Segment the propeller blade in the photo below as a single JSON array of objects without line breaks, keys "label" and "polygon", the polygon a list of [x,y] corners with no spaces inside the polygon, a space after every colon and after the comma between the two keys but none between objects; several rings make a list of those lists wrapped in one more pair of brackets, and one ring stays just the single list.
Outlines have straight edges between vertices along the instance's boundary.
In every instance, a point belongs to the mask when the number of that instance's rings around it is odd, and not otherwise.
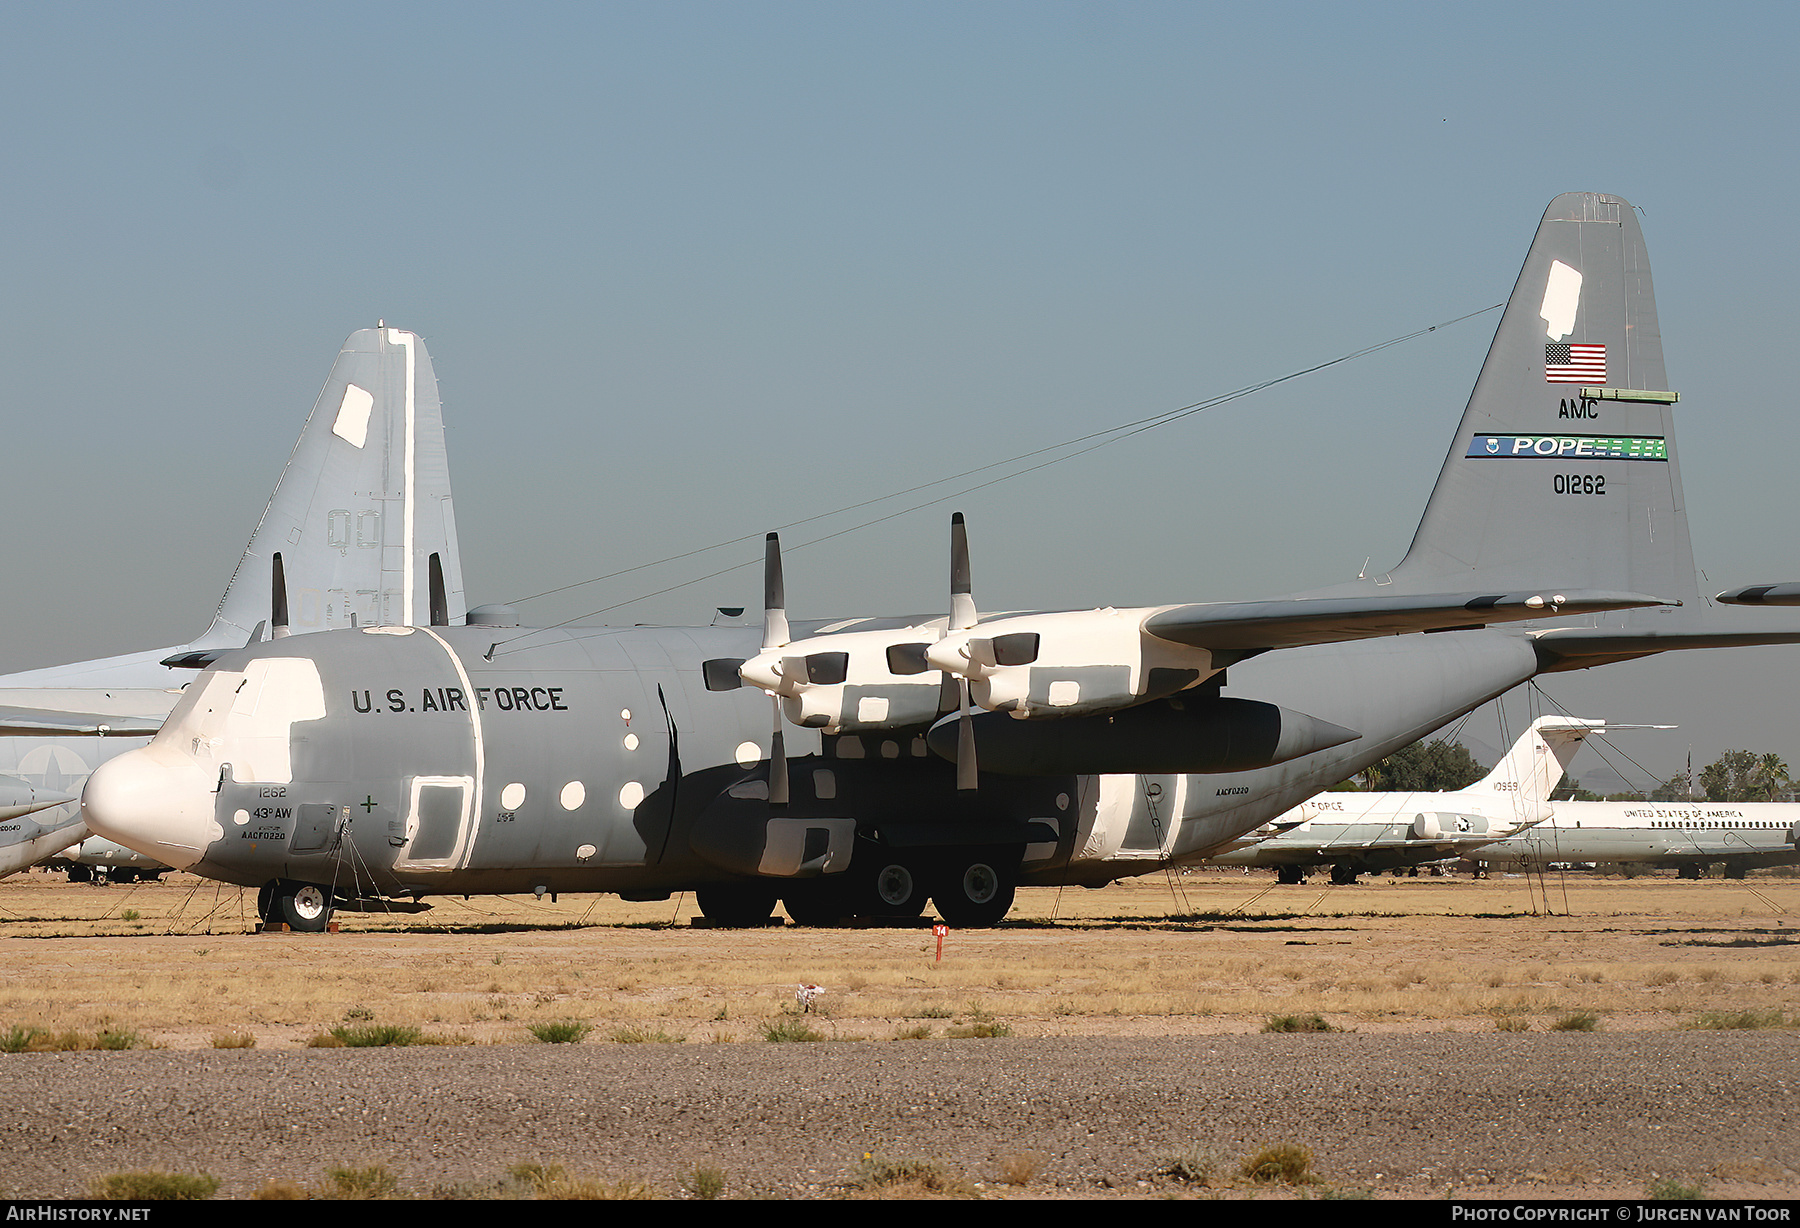
[{"label": "propeller blade", "polygon": [[971,720],[970,683],[965,677],[960,686],[960,712],[958,732],[958,748],[956,768],[957,780],[956,788],[960,791],[975,791],[978,787],[978,769],[976,753],[974,728]]},{"label": "propeller blade", "polygon": [[789,799],[789,776],[785,748],[780,700],[774,700],[774,719],[770,753],[769,790],[769,801],[772,806],[787,806]]},{"label": "propeller blade", "polygon": [[950,581],[951,597],[949,631],[965,630],[975,625],[979,616],[972,596],[970,560],[964,516],[962,512],[954,512],[952,517],[951,536],[951,564]]},{"label": "propeller blade", "polygon": [[270,637],[275,640],[290,635],[288,605],[288,597],[282,553],[277,552],[273,556],[272,567]]},{"label": "propeller blade", "polygon": [[764,580],[764,628],[762,646],[765,650],[786,645],[791,638],[785,611],[785,595],[778,533],[770,532],[766,538]]}]

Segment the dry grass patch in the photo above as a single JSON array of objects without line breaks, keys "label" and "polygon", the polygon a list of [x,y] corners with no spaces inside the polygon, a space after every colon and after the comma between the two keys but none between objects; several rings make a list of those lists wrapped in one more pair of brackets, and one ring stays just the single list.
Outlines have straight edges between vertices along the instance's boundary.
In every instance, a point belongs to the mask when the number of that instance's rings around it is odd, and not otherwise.
[{"label": "dry grass patch", "polygon": [[1036,1178],[1043,1168],[1044,1160],[1040,1154],[1033,1152],[1014,1152],[1001,1157],[997,1165],[997,1176],[1002,1183],[1019,1188],[1027,1186]]},{"label": "dry grass patch", "polygon": [[1312,1171],[1314,1157],[1310,1148],[1294,1142],[1282,1142],[1269,1145],[1241,1160],[1240,1171],[1245,1178],[1257,1184],[1272,1184],[1276,1183],[1292,1185],[1315,1184],[1320,1180]]},{"label": "dry grass patch", "polygon": [[563,1019],[528,1025],[527,1029],[532,1038],[538,1042],[552,1044],[579,1043],[593,1030],[592,1025],[576,1020]]},{"label": "dry grass patch", "polygon": [[287,1201],[306,1200],[312,1197],[311,1193],[295,1182],[285,1179],[272,1177],[266,1180],[251,1196],[253,1200]]},{"label": "dry grass patch", "polygon": [[1317,1033],[1334,1032],[1340,1030],[1327,1022],[1321,1015],[1315,1013],[1303,1015],[1282,1015],[1269,1017],[1261,1030],[1265,1033]]},{"label": "dry grass patch", "polygon": [[332,1200],[384,1200],[402,1198],[398,1175],[384,1165],[377,1164],[363,1167],[339,1166],[326,1169],[324,1180],[316,1193],[316,1197]]},{"label": "dry grass patch", "polygon": [[610,1039],[621,1044],[651,1043],[656,1044],[676,1044],[685,1043],[686,1037],[669,1033],[659,1028],[639,1026],[630,1026],[614,1029],[610,1035]]},{"label": "dry grass patch", "polygon": [[1579,1010],[1565,1013],[1547,1026],[1549,1031],[1576,1032],[1591,1032],[1599,1030],[1600,1018],[1595,1011]]},{"label": "dry grass patch", "polygon": [[513,1165],[509,1171],[513,1181],[527,1188],[531,1197],[548,1200],[647,1200],[655,1198],[654,1188],[646,1181],[638,1178],[605,1179],[569,1175],[561,1165],[527,1162]]},{"label": "dry grass patch", "polygon": [[867,1154],[850,1184],[848,1194],[852,1198],[871,1199],[974,1199],[981,1196],[975,1185],[959,1175],[949,1172],[938,1161],[922,1159],[887,1159]]},{"label": "dry grass patch", "polygon": [[97,1200],[140,1201],[182,1201],[211,1199],[217,1191],[221,1181],[208,1174],[188,1174],[154,1170],[135,1170],[96,1177],[88,1185],[88,1196]]},{"label": "dry grass patch", "polygon": [[1779,1010],[1764,1010],[1746,1009],[1733,1011],[1712,1011],[1703,1013],[1686,1026],[1693,1029],[1704,1030],[1753,1030],[1791,1028],[1800,1026],[1800,1019],[1792,1019]]},{"label": "dry grass patch", "polygon": [[1153,1171],[1152,1176],[1185,1184],[1208,1186],[1223,1183],[1223,1175],[1231,1166],[1222,1155],[1214,1151],[1197,1147],[1191,1147],[1182,1152],[1167,1158]]},{"label": "dry grass patch", "polygon": [[105,1027],[93,1032],[70,1029],[54,1032],[41,1028],[15,1025],[0,1032],[0,1052],[10,1053],[91,1051],[96,1050],[115,1051],[150,1047],[138,1031],[114,1027]]}]

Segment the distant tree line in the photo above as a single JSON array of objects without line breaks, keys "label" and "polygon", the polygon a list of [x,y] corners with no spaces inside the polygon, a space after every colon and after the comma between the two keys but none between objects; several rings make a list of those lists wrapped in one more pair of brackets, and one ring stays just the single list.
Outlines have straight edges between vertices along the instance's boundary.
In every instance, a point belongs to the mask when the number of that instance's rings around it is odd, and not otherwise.
[{"label": "distant tree line", "polygon": [[1460,742],[1452,743],[1439,739],[1428,743],[1422,740],[1409,745],[1365,769],[1362,774],[1363,790],[1387,792],[1450,791],[1467,787],[1487,775],[1488,769],[1479,764]]},{"label": "distant tree line", "polygon": [[[1786,763],[1778,754],[1729,749],[1716,761],[1692,776],[1686,770],[1661,783],[1650,795],[1650,800],[1675,802],[1702,799],[1711,803],[1774,801],[1795,788]],[[1480,764],[1461,743],[1441,740],[1415,742],[1363,770],[1359,784],[1348,782],[1338,788],[1388,792],[1451,791],[1465,788],[1486,776],[1489,769]],[[1644,796],[1636,791],[1602,795],[1574,787],[1566,773],[1552,795],[1554,800],[1607,801],[1638,801]]]},{"label": "distant tree line", "polygon": [[1744,802],[1773,801],[1793,787],[1788,767],[1780,756],[1772,753],[1760,754],[1745,750],[1728,750],[1717,760],[1692,777],[1685,771],[1662,783],[1652,794],[1652,801],[1686,801],[1699,795],[1709,802]]}]

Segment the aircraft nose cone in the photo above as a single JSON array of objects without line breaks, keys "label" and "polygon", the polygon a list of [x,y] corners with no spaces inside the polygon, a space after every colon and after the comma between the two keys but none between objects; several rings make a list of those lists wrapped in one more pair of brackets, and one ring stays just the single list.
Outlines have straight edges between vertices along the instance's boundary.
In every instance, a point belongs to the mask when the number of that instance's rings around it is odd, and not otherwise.
[{"label": "aircraft nose cone", "polygon": [[154,746],[137,749],[103,763],[89,778],[82,795],[83,811],[91,831],[180,870],[200,860],[207,846],[221,835],[213,813],[215,781],[193,760],[164,758]]}]

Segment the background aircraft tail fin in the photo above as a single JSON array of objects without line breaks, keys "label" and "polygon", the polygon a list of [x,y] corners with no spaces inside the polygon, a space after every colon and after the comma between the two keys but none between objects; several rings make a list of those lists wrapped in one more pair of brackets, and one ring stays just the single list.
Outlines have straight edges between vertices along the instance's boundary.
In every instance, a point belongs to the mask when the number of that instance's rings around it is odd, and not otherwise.
[{"label": "background aircraft tail fin", "polygon": [[[1667,384],[1648,259],[1635,210],[1617,196],[1575,192],[1556,197],[1543,217],[1413,542],[1402,563],[1375,581],[1395,592],[1585,588],[1648,593],[1693,605],[1699,597],[1674,440],[1675,397]],[[1635,611],[1608,620],[1641,624],[1673,612]]]},{"label": "background aircraft tail fin", "polygon": [[353,613],[359,625],[425,624],[432,614],[429,556],[440,555],[445,617],[460,625],[466,612],[437,384],[427,349],[417,334],[390,328],[357,330],[344,344],[258,526],[237,567],[210,628],[194,647],[241,646],[256,625],[270,618],[273,559],[278,552],[283,558],[292,633],[349,628]]},{"label": "background aircraft tail fin", "polygon": [[1569,764],[1588,736],[1605,731],[1608,727],[1605,721],[1559,716],[1544,716],[1537,719],[1517,740],[1488,776],[1468,790],[1515,794],[1525,805],[1534,807],[1546,802],[1566,771]]}]

